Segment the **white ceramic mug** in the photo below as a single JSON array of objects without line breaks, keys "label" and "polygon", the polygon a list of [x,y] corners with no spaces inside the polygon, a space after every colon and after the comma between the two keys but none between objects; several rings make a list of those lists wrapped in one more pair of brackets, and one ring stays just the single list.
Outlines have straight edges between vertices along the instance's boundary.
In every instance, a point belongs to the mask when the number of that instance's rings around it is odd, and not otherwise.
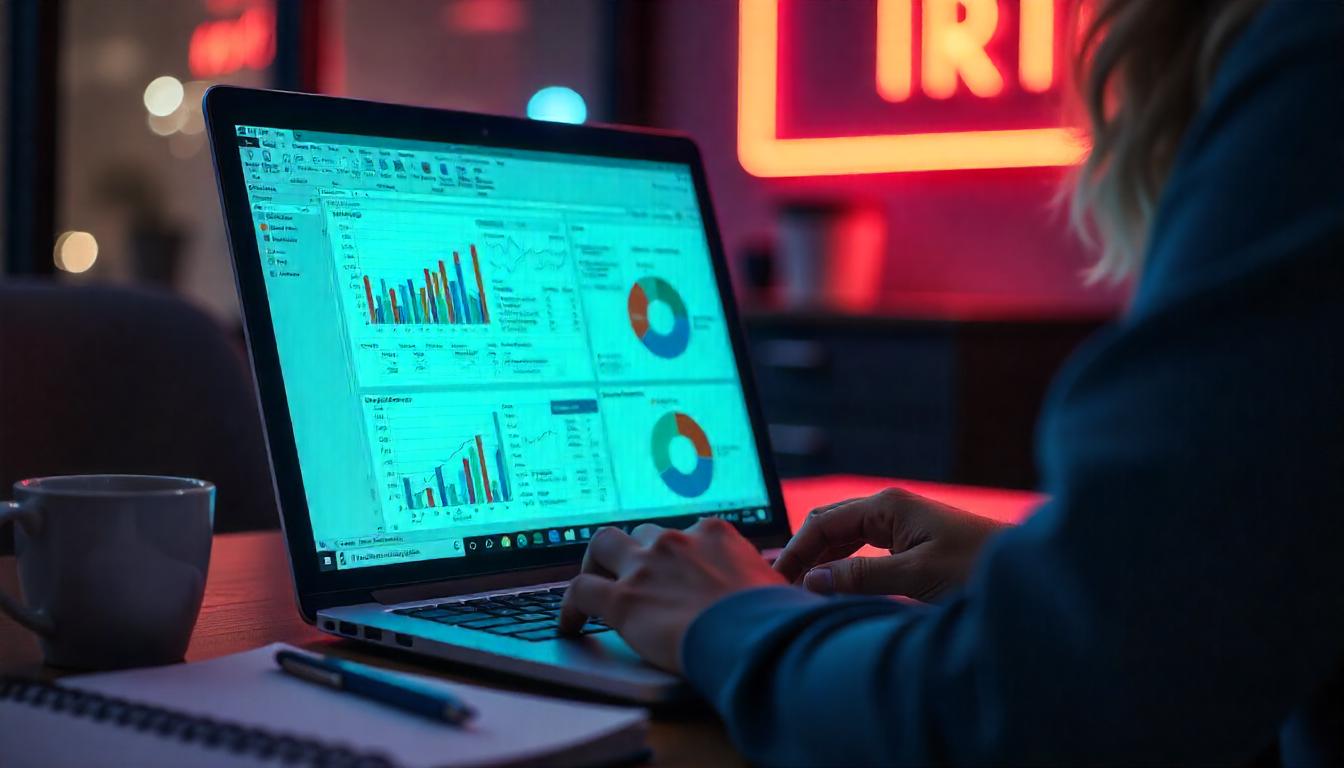
[{"label": "white ceramic mug", "polygon": [[185,478],[135,475],[83,475],[22,480],[14,485],[15,501],[0,502],[0,524],[15,521],[15,546],[23,601],[0,591],[0,609],[39,636],[46,663],[55,666],[86,669],[107,669],[169,663],[183,658],[201,605],[211,549],[215,488],[210,482]]}]

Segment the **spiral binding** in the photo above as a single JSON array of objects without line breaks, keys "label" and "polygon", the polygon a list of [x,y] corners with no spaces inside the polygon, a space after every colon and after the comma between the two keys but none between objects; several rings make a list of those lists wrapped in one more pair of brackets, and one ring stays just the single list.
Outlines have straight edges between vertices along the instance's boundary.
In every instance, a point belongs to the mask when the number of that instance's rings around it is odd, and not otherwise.
[{"label": "spiral binding", "polygon": [[9,701],[108,724],[186,743],[195,743],[206,749],[219,750],[276,761],[282,764],[319,766],[323,768],[394,768],[394,764],[381,755],[359,753],[343,747],[327,745],[313,740],[272,733],[256,728],[174,712],[170,710],[43,682],[0,676],[0,702]]}]

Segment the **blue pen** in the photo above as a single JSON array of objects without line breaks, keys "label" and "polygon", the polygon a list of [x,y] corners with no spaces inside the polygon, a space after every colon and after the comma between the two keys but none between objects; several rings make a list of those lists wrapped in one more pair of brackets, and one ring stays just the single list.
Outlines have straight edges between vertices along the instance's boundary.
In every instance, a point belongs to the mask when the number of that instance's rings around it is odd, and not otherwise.
[{"label": "blue pen", "polygon": [[461,725],[475,716],[476,710],[450,693],[361,664],[328,657],[310,655],[282,649],[276,653],[276,663],[287,673],[307,681],[376,701],[409,712],[454,725]]}]

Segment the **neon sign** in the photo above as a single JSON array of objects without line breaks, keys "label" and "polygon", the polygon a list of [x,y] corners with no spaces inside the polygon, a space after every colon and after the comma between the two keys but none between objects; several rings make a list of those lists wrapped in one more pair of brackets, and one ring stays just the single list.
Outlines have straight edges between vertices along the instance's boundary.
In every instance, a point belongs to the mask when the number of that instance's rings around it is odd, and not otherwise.
[{"label": "neon sign", "polygon": [[[781,137],[779,128],[780,0],[740,0],[738,122],[738,159],[749,173],[764,177],[806,176],[1072,165],[1080,160],[1087,145],[1073,132],[1054,123],[1031,127],[811,137]],[[888,104],[903,104],[918,96],[932,100],[975,99],[989,107],[1001,99],[1011,78],[1014,88],[1025,94],[1044,94],[1058,87],[1056,60],[1057,25],[1054,0],[921,0],[917,17],[914,0],[877,0],[875,90]],[[1016,7],[1016,69],[991,55],[989,42],[1004,26]],[[915,40],[918,33],[919,51],[916,61]]]}]

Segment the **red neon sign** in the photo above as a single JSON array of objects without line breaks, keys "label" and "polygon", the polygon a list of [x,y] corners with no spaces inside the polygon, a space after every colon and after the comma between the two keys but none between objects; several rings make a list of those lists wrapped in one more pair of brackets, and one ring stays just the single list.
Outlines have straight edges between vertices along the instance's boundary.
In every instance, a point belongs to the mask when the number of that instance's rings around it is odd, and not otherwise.
[{"label": "red neon sign", "polygon": [[189,42],[188,63],[192,75],[197,78],[211,78],[231,74],[245,68],[264,69],[270,65],[275,55],[274,15],[268,7],[256,6],[246,10],[235,19],[226,19],[203,22],[196,27]]},{"label": "red neon sign", "polygon": [[[789,138],[779,136],[780,0],[740,0],[738,127],[738,155],[745,170],[762,177],[803,176],[1072,165],[1080,160],[1087,147],[1073,131],[1055,125],[997,130],[970,130]],[[918,15],[913,0],[877,0],[875,90],[884,100],[897,105],[918,96],[934,100],[977,98],[989,106],[1003,95],[1010,79],[1014,88],[1028,94],[1042,94],[1057,87],[1055,0],[920,0]],[[1007,15],[1003,6],[1017,6],[1016,70],[990,55],[988,44]]]}]

